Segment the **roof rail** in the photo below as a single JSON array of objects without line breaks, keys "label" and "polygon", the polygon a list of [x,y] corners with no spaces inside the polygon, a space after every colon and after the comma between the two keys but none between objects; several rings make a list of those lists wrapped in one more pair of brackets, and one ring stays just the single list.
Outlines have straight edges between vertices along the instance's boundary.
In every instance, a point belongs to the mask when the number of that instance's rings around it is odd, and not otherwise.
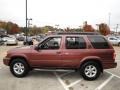
[{"label": "roof rail", "polygon": [[67,34],[71,35],[75,34],[80,35],[100,35],[100,33],[96,32],[59,32],[56,34],[61,35],[69,35]]}]

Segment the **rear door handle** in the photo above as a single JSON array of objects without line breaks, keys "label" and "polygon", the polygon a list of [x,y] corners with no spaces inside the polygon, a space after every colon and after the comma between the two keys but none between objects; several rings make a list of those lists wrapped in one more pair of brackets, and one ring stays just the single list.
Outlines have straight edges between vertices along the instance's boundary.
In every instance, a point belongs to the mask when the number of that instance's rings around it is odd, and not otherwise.
[{"label": "rear door handle", "polygon": [[58,52],[55,53],[60,54],[62,53],[58,51]]}]

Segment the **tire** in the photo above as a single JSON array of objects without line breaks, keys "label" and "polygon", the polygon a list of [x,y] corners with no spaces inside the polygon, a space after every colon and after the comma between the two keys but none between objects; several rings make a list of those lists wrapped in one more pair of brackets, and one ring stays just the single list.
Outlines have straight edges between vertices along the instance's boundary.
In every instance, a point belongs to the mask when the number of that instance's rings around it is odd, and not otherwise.
[{"label": "tire", "polygon": [[[80,69],[80,73],[85,80],[88,80],[91,81],[97,79],[100,75],[101,74],[101,69],[100,66],[96,62],[90,61],[83,64]],[[93,69],[92,71],[91,69]],[[90,70],[89,69],[90,69]],[[90,71],[91,70],[91,71]]]},{"label": "tire", "polygon": [[19,43],[14,44],[17,46],[18,44]]},{"label": "tire", "polygon": [[30,45],[33,45],[33,42],[31,42]]},{"label": "tire", "polygon": [[118,46],[120,46],[120,42],[119,41]]},{"label": "tire", "polygon": [[25,41],[24,43],[23,41],[23,45],[26,45]]},{"label": "tire", "polygon": [[28,45],[28,43],[26,42],[22,43],[25,45]]},{"label": "tire", "polygon": [[28,74],[29,70],[29,66],[28,65],[24,60],[25,59],[17,58],[13,60],[12,61],[10,64],[10,70],[13,75],[19,78],[24,77]]}]

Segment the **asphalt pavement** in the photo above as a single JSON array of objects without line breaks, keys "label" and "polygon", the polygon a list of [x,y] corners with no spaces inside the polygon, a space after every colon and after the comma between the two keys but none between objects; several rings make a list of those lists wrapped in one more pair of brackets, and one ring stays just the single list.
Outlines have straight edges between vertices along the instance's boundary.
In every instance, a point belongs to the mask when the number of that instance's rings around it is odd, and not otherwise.
[{"label": "asphalt pavement", "polygon": [[[0,90],[120,90],[120,55],[120,47],[114,47],[116,51],[116,62],[118,63],[117,68],[105,70],[100,76],[97,80],[93,81],[87,81],[82,78],[79,73],[72,70],[58,70],[36,69],[30,72],[28,76],[23,78],[17,78],[12,75],[9,70],[9,67],[4,65],[2,61],[3,58],[6,54],[7,50],[11,49],[12,48],[19,47],[17,46],[0,46]],[[20,46],[22,46],[21,42],[19,45]]]}]

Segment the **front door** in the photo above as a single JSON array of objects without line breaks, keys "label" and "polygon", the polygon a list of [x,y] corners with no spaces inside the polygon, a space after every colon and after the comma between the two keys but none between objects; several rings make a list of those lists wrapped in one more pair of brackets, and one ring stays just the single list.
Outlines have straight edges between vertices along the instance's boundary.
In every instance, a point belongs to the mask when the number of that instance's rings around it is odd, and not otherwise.
[{"label": "front door", "polygon": [[60,43],[61,45],[61,39],[63,38],[59,37],[51,37],[49,38],[48,38],[43,42],[40,44],[39,44],[38,48],[39,46],[39,50],[35,50],[33,53],[34,58],[32,60],[33,65],[41,67],[60,67],[61,65],[61,48],[60,50],[61,46]]}]

